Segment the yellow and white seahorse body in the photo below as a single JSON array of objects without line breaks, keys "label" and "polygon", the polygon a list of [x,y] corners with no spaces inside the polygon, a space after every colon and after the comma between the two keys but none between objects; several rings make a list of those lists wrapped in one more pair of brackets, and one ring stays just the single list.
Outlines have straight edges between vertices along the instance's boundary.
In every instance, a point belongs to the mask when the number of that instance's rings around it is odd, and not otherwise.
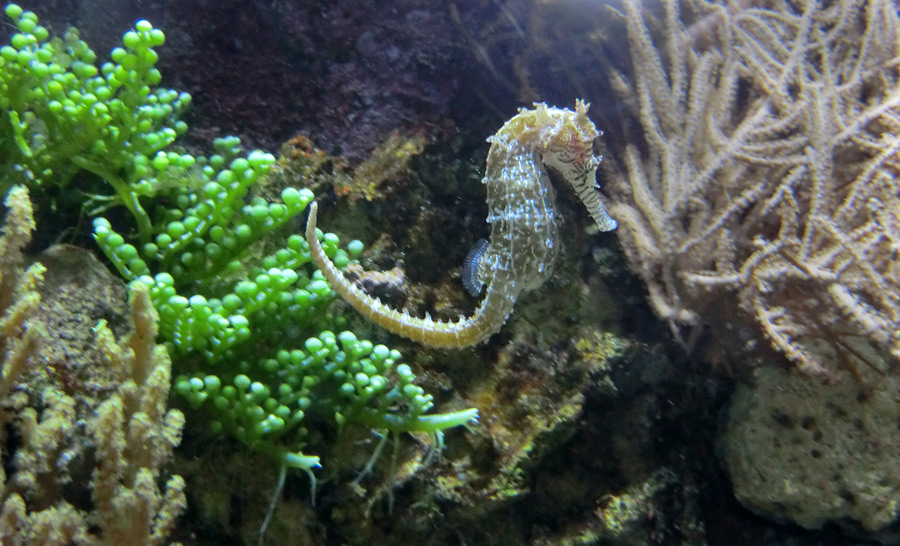
[{"label": "yellow and white seahorse body", "polygon": [[484,182],[487,189],[488,221],[491,225],[490,242],[479,244],[467,260],[466,267],[475,278],[467,280],[467,288],[473,293],[486,286],[484,299],[472,317],[462,317],[456,322],[413,317],[385,305],[347,281],[323,251],[316,235],[317,204],[312,204],[307,225],[306,236],[313,260],[336,291],[359,312],[391,332],[428,345],[448,347],[465,347],[485,340],[501,328],[509,316],[520,293],[537,288],[551,275],[560,244],[554,191],[545,167],[553,168],[572,186],[602,231],[615,230],[616,223],[603,208],[596,190],[595,176],[600,159],[593,154],[593,142],[600,134],[587,116],[588,104],[577,100],[575,111],[551,107],[537,102],[532,110],[523,108],[487,141],[491,143]]}]

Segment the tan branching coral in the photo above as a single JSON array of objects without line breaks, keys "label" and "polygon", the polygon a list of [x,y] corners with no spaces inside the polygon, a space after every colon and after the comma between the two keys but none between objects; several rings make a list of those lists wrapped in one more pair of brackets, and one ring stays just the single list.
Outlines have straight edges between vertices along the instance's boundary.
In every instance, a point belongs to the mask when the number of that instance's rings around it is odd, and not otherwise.
[{"label": "tan branching coral", "polygon": [[[653,307],[685,341],[703,325],[732,328],[731,338],[757,325],[774,346],[805,370],[824,371],[834,365],[886,367],[900,358],[900,283],[898,272],[900,201],[897,178],[900,173],[900,92],[897,85],[900,60],[900,14],[891,0],[849,0],[747,3],[695,0],[685,6],[674,0],[663,1],[663,22],[650,21],[638,0],[624,1],[632,65],[630,74],[615,73],[615,82],[642,128],[642,136],[625,145],[621,157],[606,157],[602,165],[615,203],[609,213],[620,221],[620,237],[631,264],[647,284]],[[694,15],[690,28],[680,19],[683,10]],[[663,29],[658,39],[650,28]]]},{"label": "tan branching coral", "polygon": [[[171,363],[165,347],[155,344],[157,316],[145,287],[132,290],[131,313],[134,329],[122,343],[117,342],[109,328],[98,327],[98,343],[107,355],[110,368],[123,371],[125,376],[115,395],[101,403],[96,411],[96,417],[87,423],[87,431],[96,446],[98,463],[92,474],[93,499],[95,504],[95,522],[102,530],[102,544],[163,544],[186,505],[183,480],[178,474],[169,478],[163,492],[157,486],[161,468],[171,458],[173,449],[179,442],[185,416],[178,410],[166,410],[170,384]],[[147,537],[137,542],[134,537]]]},{"label": "tan branching coral", "polygon": [[10,190],[5,201],[8,210],[0,239],[0,365],[0,400],[7,396],[20,373],[25,369],[27,361],[34,352],[40,333],[39,329],[26,329],[26,321],[33,316],[41,302],[35,286],[42,281],[44,268],[37,263],[23,273],[24,256],[23,250],[31,240],[31,234],[35,227],[32,210],[27,191],[24,187],[16,186]]},{"label": "tan branching coral", "polygon": [[[171,364],[164,348],[155,344],[157,318],[145,289],[133,290],[130,308],[131,333],[118,340],[105,322],[84,311],[91,309],[89,297],[111,320],[126,321],[97,297],[105,290],[93,288],[102,283],[118,283],[101,267],[90,267],[91,255],[75,248],[51,249],[25,272],[23,252],[34,226],[28,195],[23,188],[12,189],[6,202],[9,209],[0,243],[0,295],[9,296],[0,303],[0,447],[9,475],[0,471],[0,543],[4,546],[49,545],[164,545],[185,505],[184,480],[172,475],[161,489],[162,470],[178,443],[184,419],[179,410],[167,410]],[[91,350],[80,350],[65,342],[79,336],[90,339]],[[66,325],[85,331],[75,335]]]}]

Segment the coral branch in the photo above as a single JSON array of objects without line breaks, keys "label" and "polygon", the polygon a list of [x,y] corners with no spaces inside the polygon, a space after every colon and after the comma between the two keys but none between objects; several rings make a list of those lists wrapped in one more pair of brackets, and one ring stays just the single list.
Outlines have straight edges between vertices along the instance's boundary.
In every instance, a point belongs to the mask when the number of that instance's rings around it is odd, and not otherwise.
[{"label": "coral branch", "polygon": [[[674,16],[681,11],[678,0],[664,1],[666,17],[663,35],[656,39],[645,20],[641,2],[625,1],[634,81],[623,83],[623,90],[640,98],[631,114],[641,122],[643,138],[627,144],[621,159],[602,163],[615,202],[610,212],[623,222],[619,234],[630,263],[648,285],[652,304],[679,335],[704,323],[725,333],[755,323],[774,346],[806,369],[824,371],[842,362],[860,362],[860,354],[884,368],[900,356],[900,284],[897,279],[898,237],[890,222],[900,211],[900,190],[895,182],[900,172],[900,93],[897,70],[900,53],[900,17],[894,4],[886,0],[784,3],[730,3],[725,6],[701,0],[690,2],[698,21],[688,29]],[[719,312],[722,301],[732,302],[738,313]]]}]

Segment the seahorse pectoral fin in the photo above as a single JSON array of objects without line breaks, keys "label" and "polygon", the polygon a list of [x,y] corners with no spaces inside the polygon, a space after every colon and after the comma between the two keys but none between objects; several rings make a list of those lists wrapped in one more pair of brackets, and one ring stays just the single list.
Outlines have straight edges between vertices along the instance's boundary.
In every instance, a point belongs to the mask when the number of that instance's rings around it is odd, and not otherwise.
[{"label": "seahorse pectoral fin", "polygon": [[462,283],[466,291],[473,297],[478,297],[484,288],[485,282],[479,278],[479,274],[480,260],[489,244],[486,239],[482,238],[476,241],[464,260],[461,272],[461,277]]}]

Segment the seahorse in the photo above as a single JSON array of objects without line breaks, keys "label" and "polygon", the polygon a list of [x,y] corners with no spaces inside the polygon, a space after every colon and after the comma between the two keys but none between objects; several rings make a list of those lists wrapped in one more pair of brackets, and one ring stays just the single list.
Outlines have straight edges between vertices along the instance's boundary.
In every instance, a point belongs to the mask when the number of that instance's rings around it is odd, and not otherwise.
[{"label": "seahorse", "polygon": [[389,307],[348,281],[323,251],[316,234],[317,204],[312,202],[306,229],[306,237],[314,262],[338,294],[360,313],[391,332],[427,345],[459,348],[477,344],[500,330],[512,312],[517,298],[522,292],[539,287],[551,275],[560,244],[554,191],[545,166],[554,169],[569,183],[586,207],[600,230],[609,232],[618,225],[604,210],[597,191],[596,171],[601,159],[593,154],[593,141],[600,135],[587,115],[589,105],[578,99],[575,111],[535,103],[533,109],[522,108],[487,141],[491,143],[483,182],[487,188],[488,220],[491,226],[490,242],[478,242],[463,266],[467,290],[477,293],[486,286],[484,299],[471,317],[461,317],[456,322],[413,317]]}]

